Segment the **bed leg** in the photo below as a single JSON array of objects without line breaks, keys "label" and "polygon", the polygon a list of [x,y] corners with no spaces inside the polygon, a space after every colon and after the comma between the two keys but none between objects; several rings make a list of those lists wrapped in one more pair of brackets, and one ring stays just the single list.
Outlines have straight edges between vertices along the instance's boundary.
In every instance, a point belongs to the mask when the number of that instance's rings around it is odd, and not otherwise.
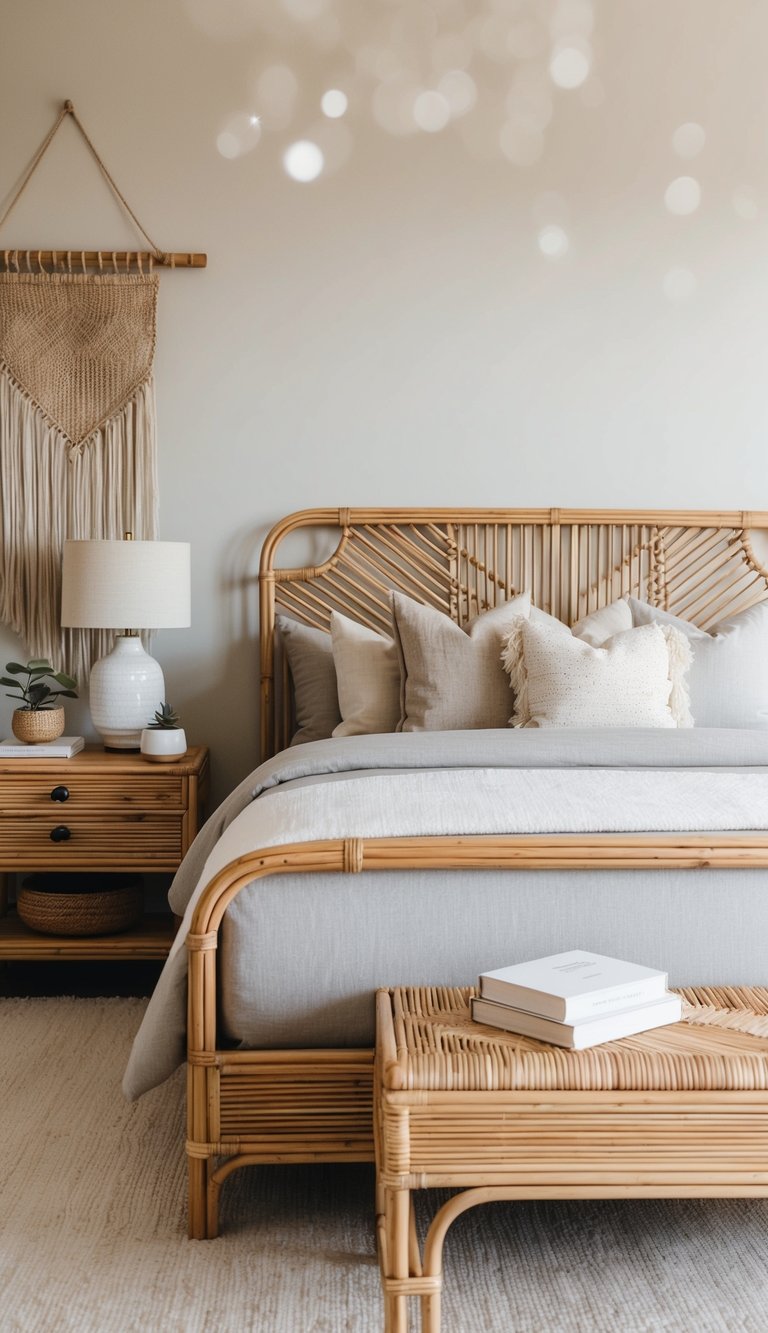
[{"label": "bed leg", "polygon": [[209,1239],[208,1184],[208,1163],[206,1159],[188,1156],[188,1183],[189,1187],[188,1218],[188,1233],[190,1239],[199,1240]]}]

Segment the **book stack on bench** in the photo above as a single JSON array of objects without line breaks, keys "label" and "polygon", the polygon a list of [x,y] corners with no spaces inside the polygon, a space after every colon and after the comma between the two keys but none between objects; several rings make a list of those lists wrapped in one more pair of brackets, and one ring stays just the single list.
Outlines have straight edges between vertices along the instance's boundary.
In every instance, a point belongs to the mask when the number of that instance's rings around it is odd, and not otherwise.
[{"label": "book stack on bench", "polygon": [[682,1015],[682,999],[668,990],[666,972],[586,951],[575,950],[483,973],[479,978],[479,995],[472,999],[472,1018],[477,1022],[575,1050],[580,1050],[679,1021]]}]

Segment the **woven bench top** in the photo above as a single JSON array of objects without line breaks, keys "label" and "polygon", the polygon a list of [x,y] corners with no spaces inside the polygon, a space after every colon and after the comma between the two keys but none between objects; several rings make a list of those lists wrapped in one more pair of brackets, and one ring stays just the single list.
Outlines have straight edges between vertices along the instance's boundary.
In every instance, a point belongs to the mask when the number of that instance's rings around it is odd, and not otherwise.
[{"label": "woven bench top", "polygon": [[469,1009],[473,988],[397,988],[391,992],[398,1067],[402,1072],[401,1088],[453,1091],[484,1090],[563,1090],[574,1091],[631,1090],[695,1091],[768,1089],[768,988],[702,987],[682,989],[684,1021],[637,1035],[576,1052],[472,1022]]}]

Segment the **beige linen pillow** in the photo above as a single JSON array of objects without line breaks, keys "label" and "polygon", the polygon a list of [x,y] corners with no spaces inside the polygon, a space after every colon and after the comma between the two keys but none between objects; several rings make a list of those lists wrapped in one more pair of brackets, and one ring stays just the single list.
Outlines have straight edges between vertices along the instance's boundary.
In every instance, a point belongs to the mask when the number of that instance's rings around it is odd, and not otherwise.
[{"label": "beige linen pillow", "polygon": [[692,727],[685,676],[692,658],[688,642],[678,630],[652,625],[619,632],[598,648],[552,625],[529,622],[520,617],[506,639],[502,656],[515,696],[515,710],[510,722],[514,726],[545,727]]},{"label": "beige linen pillow", "polygon": [[463,630],[442,612],[419,603],[396,591],[392,595],[393,622],[401,669],[400,720],[397,729],[405,732],[506,727],[512,703],[509,684],[500,660],[502,642],[516,618],[530,614],[530,595],[524,593],[497,607],[476,617]]},{"label": "beige linen pillow", "polygon": [[394,640],[365,627],[333,610],[331,617],[331,638],[339,705],[342,720],[333,730],[334,737],[391,732],[396,730],[400,715],[400,666]]}]

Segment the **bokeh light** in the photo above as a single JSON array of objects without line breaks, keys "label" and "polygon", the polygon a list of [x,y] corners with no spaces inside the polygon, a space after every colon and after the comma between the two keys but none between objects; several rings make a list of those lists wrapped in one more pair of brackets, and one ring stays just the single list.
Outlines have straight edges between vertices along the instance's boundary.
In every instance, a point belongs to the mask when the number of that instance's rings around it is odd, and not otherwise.
[{"label": "bokeh light", "polygon": [[672,181],[667,187],[664,197],[665,206],[670,213],[681,216],[691,214],[697,210],[701,201],[701,188],[699,183],[695,178],[688,176],[681,176]]},{"label": "bokeh light", "polygon": [[321,174],[324,164],[324,157],[322,151],[316,143],[308,140],[299,140],[290,145],[283,155],[283,163],[285,171],[293,180],[304,183],[312,182]]},{"label": "bokeh light", "polygon": [[691,159],[698,155],[704,148],[706,141],[706,134],[702,126],[695,122],[687,122],[677,127],[672,136],[672,146],[675,153],[682,158]]},{"label": "bokeh light", "polygon": [[571,90],[579,87],[588,79],[591,69],[591,58],[587,46],[564,45],[554,49],[549,64],[549,71],[553,82],[559,87],[566,90]]},{"label": "bokeh light", "polygon": [[437,132],[445,128],[449,121],[451,116],[450,104],[445,96],[437,90],[425,90],[418,94],[414,101],[413,110],[413,117],[417,126],[422,130],[432,133]]},{"label": "bokeh light", "polygon": [[441,76],[436,89],[447,101],[452,118],[457,118],[471,111],[477,100],[477,87],[472,77],[465,71],[461,69],[450,69]]},{"label": "bokeh light", "polygon": [[346,94],[342,91],[338,89],[330,89],[324,93],[321,99],[321,108],[325,116],[331,119],[336,119],[344,115],[348,107],[348,99]]},{"label": "bokeh light", "polygon": [[558,259],[564,257],[570,247],[570,241],[565,229],[558,225],[551,224],[541,228],[537,237],[538,248],[544,256],[550,259]]}]

